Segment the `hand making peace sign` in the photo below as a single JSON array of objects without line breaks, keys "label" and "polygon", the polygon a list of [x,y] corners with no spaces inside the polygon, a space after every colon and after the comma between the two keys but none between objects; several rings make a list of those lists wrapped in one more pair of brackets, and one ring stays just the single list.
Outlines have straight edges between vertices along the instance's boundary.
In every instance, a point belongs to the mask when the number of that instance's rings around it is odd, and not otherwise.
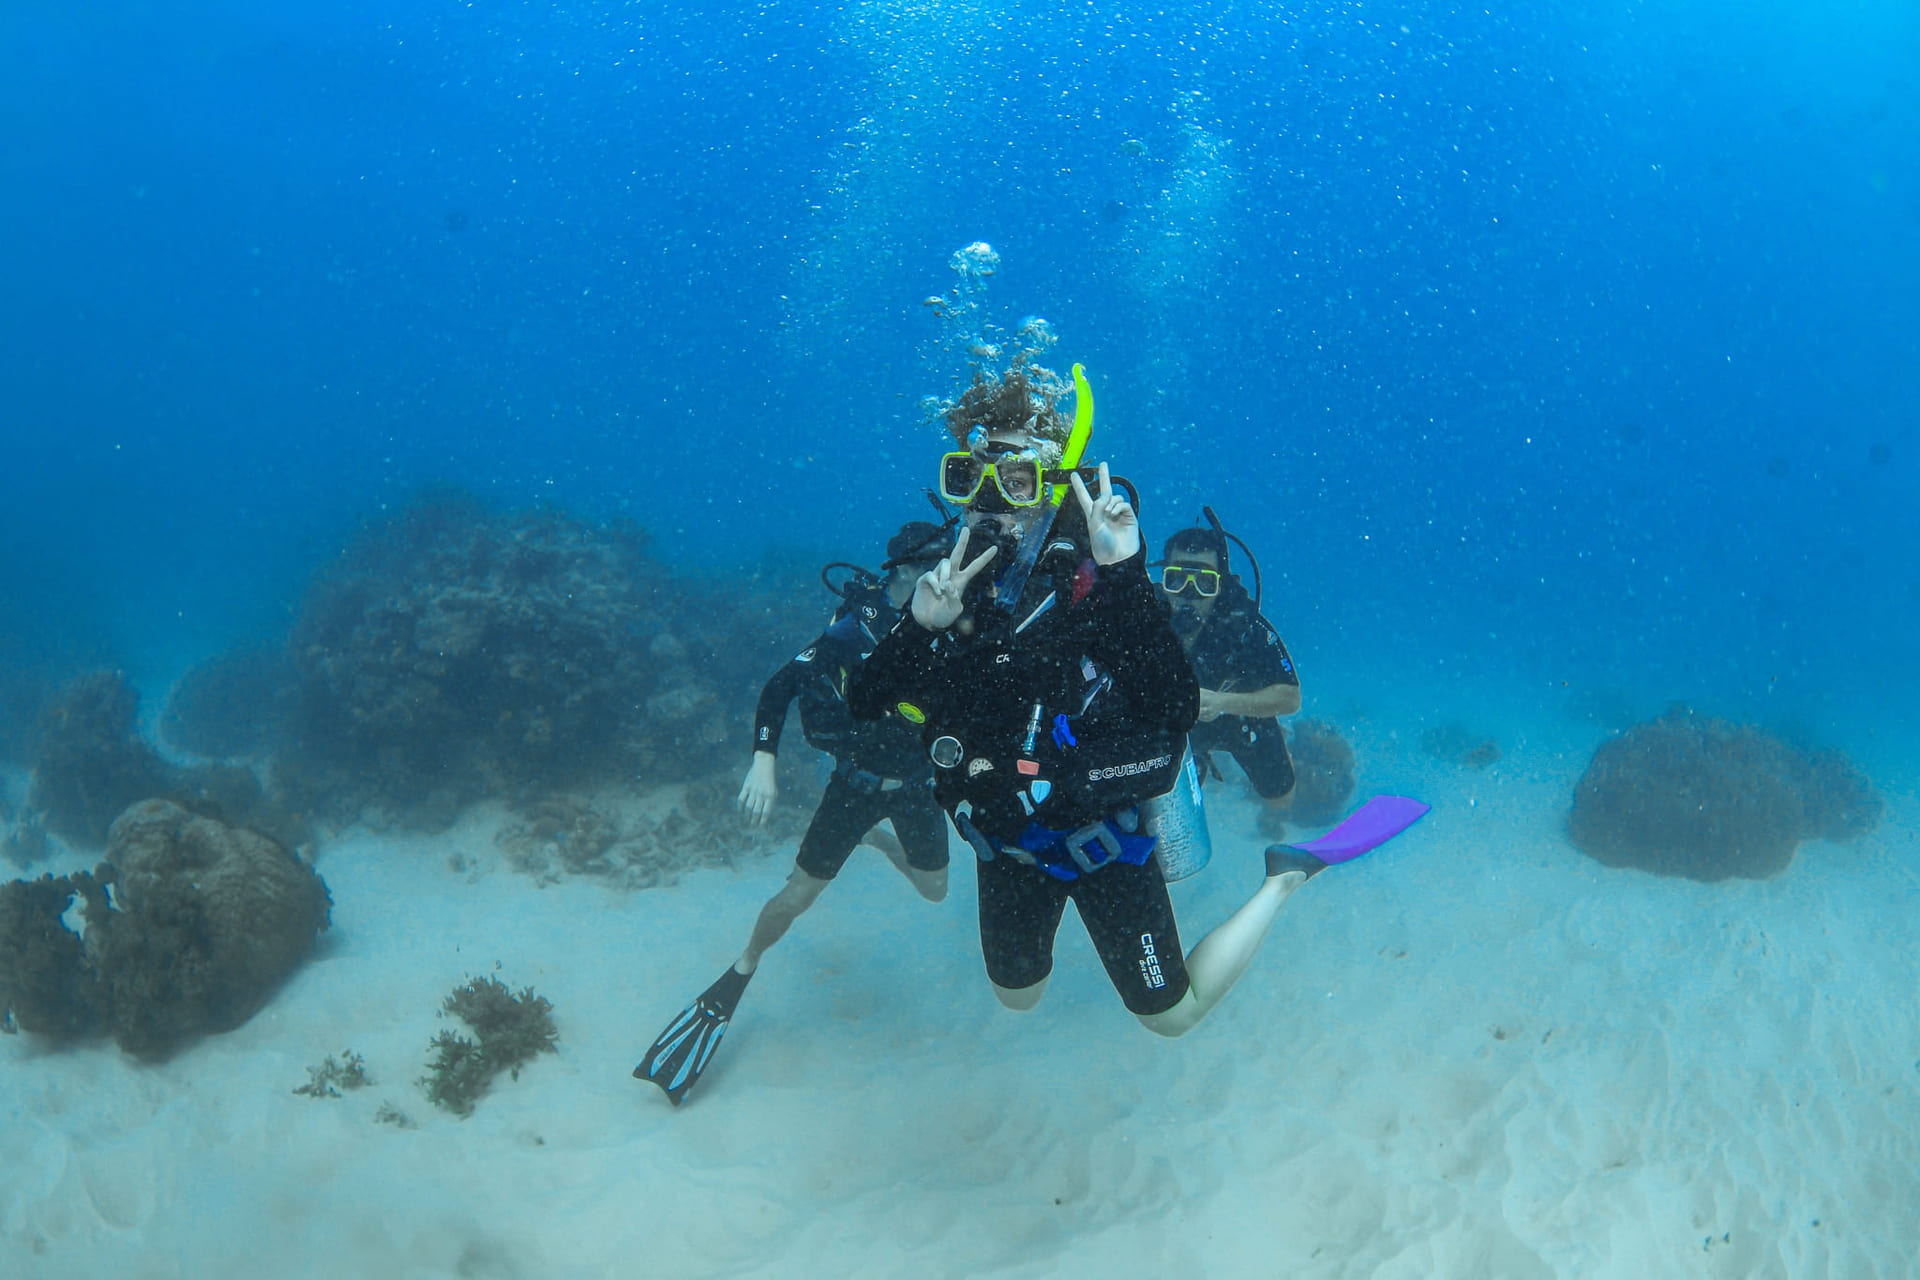
[{"label": "hand making peace sign", "polygon": [[972,580],[998,553],[998,548],[991,546],[963,568],[957,567],[963,563],[971,530],[963,527],[949,556],[918,580],[911,605],[915,621],[929,630],[942,631],[954,625],[964,611],[966,590]]},{"label": "hand making peace sign", "polygon": [[1099,466],[1099,497],[1091,496],[1077,470],[1071,477],[1070,482],[1086,519],[1093,558],[1098,565],[1112,565],[1130,558],[1140,550],[1140,532],[1137,514],[1125,498],[1113,492],[1108,464],[1103,461]]}]

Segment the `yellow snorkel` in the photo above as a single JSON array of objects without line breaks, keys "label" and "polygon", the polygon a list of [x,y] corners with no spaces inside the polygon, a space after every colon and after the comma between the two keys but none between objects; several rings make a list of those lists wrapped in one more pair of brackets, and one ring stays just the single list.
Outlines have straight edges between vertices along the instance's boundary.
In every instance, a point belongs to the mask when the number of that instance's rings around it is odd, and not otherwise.
[{"label": "yellow snorkel", "polygon": [[[1094,413],[1094,403],[1090,386],[1085,376],[1083,365],[1076,363],[1071,367],[1076,399],[1074,423],[1065,446],[1061,462],[1062,470],[1072,470],[1080,464],[1092,433]],[[1063,502],[1067,489],[1067,485],[1054,485],[1051,499],[1052,505],[1058,507]]]}]

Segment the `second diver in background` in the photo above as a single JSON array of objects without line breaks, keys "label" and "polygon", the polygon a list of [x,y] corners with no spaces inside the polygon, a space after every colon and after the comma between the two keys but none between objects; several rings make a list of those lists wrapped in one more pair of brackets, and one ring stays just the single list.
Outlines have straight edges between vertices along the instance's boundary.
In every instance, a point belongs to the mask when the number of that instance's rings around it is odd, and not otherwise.
[{"label": "second diver in background", "polygon": [[1228,534],[1209,507],[1204,509],[1209,527],[1179,529],[1166,541],[1157,583],[1200,686],[1198,722],[1190,734],[1190,746],[1202,777],[1217,770],[1211,753],[1231,754],[1271,811],[1289,800],[1297,777],[1278,717],[1296,714],[1302,706],[1298,672],[1275,626],[1260,612],[1258,563],[1253,564],[1257,592],[1251,596],[1229,563]]},{"label": "second diver in background", "polygon": [[[806,741],[835,758],[835,768],[798,850],[795,867],[783,888],[762,907],[743,955],[668,1026],[633,1073],[660,1086],[677,1106],[710,1060],[759,961],[836,877],[855,848],[864,841],[883,849],[927,901],[939,902],[946,896],[949,855],[945,820],[932,797],[929,766],[914,727],[896,718],[859,723],[850,716],[844,698],[848,677],[891,627],[922,574],[945,557],[951,541],[949,527],[920,521],[907,523],[890,541],[881,579],[860,572],[844,587],[843,602],[826,631],[769,679],[759,699],[753,733],[753,761],[737,800],[752,821],[763,824],[777,799],[776,756],[789,704],[798,699]],[[884,821],[893,826],[894,841],[871,829]]]}]

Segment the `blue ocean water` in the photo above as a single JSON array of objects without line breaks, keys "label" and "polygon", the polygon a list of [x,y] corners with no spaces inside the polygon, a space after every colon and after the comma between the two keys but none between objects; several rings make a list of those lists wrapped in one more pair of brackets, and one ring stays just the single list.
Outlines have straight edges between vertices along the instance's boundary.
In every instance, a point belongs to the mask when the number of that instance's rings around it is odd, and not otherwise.
[{"label": "blue ocean water", "polygon": [[102,2],[0,12],[0,441],[0,661],[65,670],[105,660],[160,684],[198,657],[279,634],[308,577],[358,521],[430,485],[464,485],[492,501],[638,518],[672,557],[723,573],[771,554],[861,558],[918,505],[942,441],[917,408],[966,376],[922,299],[950,290],[952,251],[985,240],[1002,255],[985,307],[1002,330],[1041,314],[1095,383],[1098,453],[1140,484],[1155,537],[1211,504],[1262,554],[1275,614],[1302,658],[1406,691],[1498,677],[1530,701],[1586,687],[1812,723],[1867,757],[1912,739],[1920,699],[1905,637],[1920,619],[1920,436],[1920,13],[1903,0],[1847,5],[1684,3],[1182,5],[346,3],[323,7]]}]

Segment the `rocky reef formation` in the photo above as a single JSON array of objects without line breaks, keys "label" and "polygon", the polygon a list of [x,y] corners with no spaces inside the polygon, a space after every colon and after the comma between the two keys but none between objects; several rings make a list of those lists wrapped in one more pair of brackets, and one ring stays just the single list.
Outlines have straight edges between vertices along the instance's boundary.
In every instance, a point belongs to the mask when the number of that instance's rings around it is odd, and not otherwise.
[{"label": "rocky reef formation", "polygon": [[1289,824],[1305,827],[1326,826],[1341,818],[1355,789],[1355,759],[1351,746],[1332,724],[1312,718],[1299,718],[1289,723],[1289,746],[1296,773],[1296,783],[1286,815]]},{"label": "rocky reef formation", "polygon": [[344,556],[317,579],[301,608],[287,648],[295,687],[276,759],[276,776],[330,818],[436,827],[478,798],[525,798],[623,780],[647,787],[697,780],[739,767],[741,734],[760,682],[806,630],[778,622],[795,615],[800,591],[772,592],[757,581],[688,582],[648,555],[644,533],[631,523],[594,527],[554,511],[495,512],[468,498],[443,497],[421,502],[362,534]]},{"label": "rocky reef formation", "polygon": [[269,793],[249,767],[223,762],[181,768],[165,760],[138,732],[138,695],[120,672],[99,671],[77,678],[59,692],[44,713],[25,806],[0,828],[0,852],[17,865],[27,866],[46,853],[48,833],[79,849],[99,849],[106,843],[111,823],[129,807],[149,799],[167,799],[200,815],[253,828],[290,847],[300,848],[310,840],[310,826],[304,814],[288,807],[281,796]]},{"label": "rocky reef formation", "polygon": [[55,684],[4,645],[5,636],[0,633],[0,764],[28,766],[37,734],[35,729],[52,694]]},{"label": "rocky reef formation", "polygon": [[[742,829],[730,810],[760,683],[821,625],[833,602],[811,586],[812,568],[788,564],[745,573],[683,572],[650,554],[644,533],[631,523],[588,524],[556,511],[498,511],[462,495],[425,497],[363,530],[309,585],[284,646],[218,656],[191,669],[170,692],[159,722],[165,743],[214,760],[186,767],[169,762],[138,734],[138,695],[116,672],[90,674],[58,694],[42,719],[30,802],[0,825],[0,853],[26,866],[43,854],[48,832],[79,848],[99,848],[114,817],[131,804],[158,797],[302,848],[316,823],[440,829],[476,800],[502,801],[525,817],[507,849],[533,875],[586,874],[636,886],[663,882],[677,867],[723,858],[764,841],[768,832]],[[604,840],[549,811],[579,795],[673,796],[675,801],[649,819],[622,801],[622,829]],[[812,790],[803,755],[784,782],[797,800]]]},{"label": "rocky reef formation", "polygon": [[285,719],[293,686],[293,673],[284,653],[275,648],[220,655],[191,667],[169,691],[160,719],[161,739],[171,746],[201,756],[217,758],[257,757],[270,754]]},{"label": "rocky reef formation", "polygon": [[251,1018],[307,956],[329,921],[331,898],[321,878],[297,857],[264,835],[194,814],[165,800],[147,800],[128,809],[110,827],[107,861],[90,873],[15,882],[0,889],[0,1005],[7,1027],[65,1040],[108,1033],[128,1052],[147,1059],[164,1058],[198,1037],[233,1029]]},{"label": "rocky reef formation", "polygon": [[28,800],[46,830],[72,843],[96,849],[105,843],[111,822],[131,804],[170,792],[178,782],[177,774],[139,734],[137,727],[138,695],[120,672],[98,671],[69,683],[43,713]]},{"label": "rocky reef formation", "polygon": [[48,852],[48,840],[39,814],[31,808],[13,808],[0,799],[0,859],[23,869],[40,860]]},{"label": "rocky reef formation", "polygon": [[1813,838],[1841,841],[1857,838],[1876,827],[1884,806],[1868,781],[1843,754],[1831,751],[1804,752],[1760,728],[1701,716],[1678,706],[1656,720],[1637,725],[1600,745],[1576,787],[1568,834],[1579,850],[1604,864],[1705,881],[1772,877],[1790,864],[1800,841]]}]

